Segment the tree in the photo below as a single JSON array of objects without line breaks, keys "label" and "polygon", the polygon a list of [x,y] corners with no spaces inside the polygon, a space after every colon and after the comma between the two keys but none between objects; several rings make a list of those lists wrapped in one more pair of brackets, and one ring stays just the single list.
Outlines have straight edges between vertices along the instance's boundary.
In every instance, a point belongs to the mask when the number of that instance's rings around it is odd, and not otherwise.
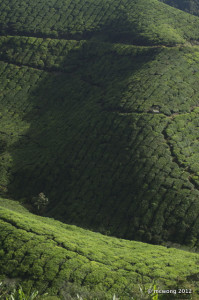
[{"label": "tree", "polygon": [[49,200],[42,191],[37,197],[33,197],[32,200],[33,205],[36,209],[39,212],[43,211],[47,206],[49,202]]}]

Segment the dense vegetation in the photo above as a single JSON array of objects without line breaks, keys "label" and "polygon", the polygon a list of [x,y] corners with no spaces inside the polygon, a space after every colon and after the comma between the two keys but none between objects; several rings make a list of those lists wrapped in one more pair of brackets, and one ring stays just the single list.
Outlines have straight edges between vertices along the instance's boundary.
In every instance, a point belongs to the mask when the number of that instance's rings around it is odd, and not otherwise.
[{"label": "dense vegetation", "polygon": [[[194,161],[197,155],[198,139],[191,127],[183,131],[182,141],[176,140],[174,145],[175,132],[181,134],[181,129],[177,122],[180,118],[185,120],[184,129],[187,117],[196,119],[192,124],[197,133],[197,110],[199,92],[198,85],[198,66],[199,54],[198,47],[143,47],[88,41],[68,41],[64,40],[9,36],[0,38],[1,49],[0,53],[2,78],[1,109],[1,176],[0,181],[2,193],[7,191],[14,197],[30,199],[42,191],[50,198],[49,215],[59,218],[66,222],[74,223],[126,238],[143,240],[158,243],[169,240],[197,247],[198,231],[198,164]],[[184,145],[187,141],[188,135],[191,140],[187,146],[194,144],[192,152],[186,152],[181,160],[181,151],[185,151]]]},{"label": "dense vegetation", "polygon": [[[171,288],[184,287],[194,289],[197,287],[197,278],[199,270],[199,258],[198,254],[190,253],[184,251],[160,246],[156,246],[104,236],[100,234],[84,230],[74,226],[65,225],[52,219],[40,217],[29,213],[17,203],[15,201],[0,199],[0,225],[1,233],[0,242],[1,248],[0,273],[6,280],[10,277],[23,280],[23,285],[26,291],[33,287],[39,290],[41,295],[46,292],[52,295],[74,295],[78,293],[82,295],[89,295],[90,299],[112,299],[114,292],[117,296],[121,296],[123,300],[139,294],[139,289],[138,282],[143,287],[150,287],[154,279],[157,283],[158,287],[164,287]],[[190,295],[186,295],[187,300]]]},{"label": "dense vegetation", "polygon": [[198,255],[161,247],[107,237],[64,224],[74,224],[120,238],[139,240],[157,244],[174,243],[185,244],[195,250],[199,247],[199,173],[198,153],[199,139],[198,129],[199,97],[199,18],[155,0],[134,0],[64,1],[60,0],[40,1],[0,1],[0,192],[2,196],[20,200],[33,212],[58,219],[63,223],[31,214],[16,203],[1,199],[0,262],[0,274],[8,279],[20,277],[24,282],[24,288],[35,287],[42,292],[76,294],[79,290],[89,296],[111,299],[114,293],[126,299],[133,295],[132,291],[140,290],[136,284],[150,285],[154,279],[162,286],[179,286],[179,276],[187,284],[197,289]]},{"label": "dense vegetation", "polygon": [[96,1],[90,0],[86,1],[56,0],[43,1],[35,0],[0,0],[0,33],[4,34],[21,35],[61,37],[78,39],[87,38],[110,41],[121,41],[131,43],[157,44],[162,43],[170,44],[181,43],[188,39],[199,39],[199,21],[195,16],[186,17],[183,12],[175,10],[168,6],[155,0],[133,0],[100,0]]},{"label": "dense vegetation", "polygon": [[199,1],[197,0],[159,0],[167,4],[177,8],[185,11],[198,16],[199,14]]}]

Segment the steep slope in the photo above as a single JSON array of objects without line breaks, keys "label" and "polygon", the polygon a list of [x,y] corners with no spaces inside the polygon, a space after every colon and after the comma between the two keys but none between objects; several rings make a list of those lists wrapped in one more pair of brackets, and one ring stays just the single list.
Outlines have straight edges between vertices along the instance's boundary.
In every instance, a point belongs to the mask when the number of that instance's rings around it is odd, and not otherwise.
[{"label": "steep slope", "polygon": [[177,8],[197,16],[199,15],[199,1],[197,0],[160,0],[160,1]]},{"label": "steep slope", "polygon": [[[197,156],[198,140],[197,136],[198,74],[198,48],[181,48],[139,47],[82,41],[45,40],[36,38],[5,37],[1,39],[1,59],[16,64],[1,63],[2,78],[5,84],[2,90],[1,99],[1,142],[2,146],[1,163],[1,180],[2,192],[7,189],[9,193],[16,197],[24,197],[28,199],[42,191],[50,198],[49,214],[65,221],[131,239],[141,239],[158,243],[164,240],[169,240],[196,246],[198,235],[198,166],[194,160]],[[195,130],[195,135],[190,134],[193,130],[186,121],[188,117]],[[182,118],[184,122],[181,129]]]},{"label": "steep slope", "polygon": [[[47,214],[66,222],[79,225],[120,237],[142,240],[154,243],[161,243],[167,240],[198,247],[199,227],[199,190],[198,142],[199,50],[196,45],[199,35],[199,19],[154,0],[146,1],[137,1],[87,2],[48,2],[19,1],[4,3],[0,9],[0,19],[3,24],[0,40],[1,91],[0,96],[0,183],[1,193],[16,198],[23,197],[27,201],[42,191],[51,199]],[[19,36],[8,36],[9,32]]]},{"label": "steep slope", "polygon": [[186,40],[195,39],[199,39],[199,20],[192,16],[187,16],[182,12],[165,5],[157,0],[122,0],[74,1],[53,0],[49,1],[29,0],[22,1],[7,0],[5,1],[1,0],[0,3],[0,29],[1,34],[15,34],[36,36],[40,37],[45,36],[72,38],[78,39],[91,38],[103,40],[121,41],[129,43],[156,44],[163,43],[169,44],[182,43]]},{"label": "steep slope", "polygon": [[22,281],[25,289],[37,288],[41,293],[47,292],[52,295],[61,295],[66,297],[75,294],[86,295],[86,299],[112,299],[113,293],[125,300],[135,297],[140,299],[138,282],[144,288],[149,288],[155,279],[158,289],[175,289],[179,291],[182,286],[187,290],[177,295],[169,294],[167,299],[189,299],[192,294],[198,300],[196,291],[199,268],[199,255],[161,246],[155,246],[104,236],[100,234],[87,231],[74,226],[70,226],[51,219],[39,217],[29,213],[16,202],[0,198],[0,227],[1,231],[0,242],[1,246],[0,255],[0,278],[11,278]]}]

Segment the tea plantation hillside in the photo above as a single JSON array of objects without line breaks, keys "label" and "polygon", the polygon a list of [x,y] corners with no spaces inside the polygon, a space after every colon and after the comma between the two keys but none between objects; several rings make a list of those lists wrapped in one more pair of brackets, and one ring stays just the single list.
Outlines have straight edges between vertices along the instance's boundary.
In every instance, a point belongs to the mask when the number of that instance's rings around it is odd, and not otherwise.
[{"label": "tea plantation hillside", "polygon": [[47,292],[51,295],[58,295],[70,299],[67,295],[73,296],[78,293],[86,299],[111,299],[114,294],[123,299],[142,299],[139,290],[139,286],[149,288],[155,279],[158,288],[174,289],[183,287],[187,289],[187,294],[171,295],[165,299],[197,299],[199,264],[199,255],[179,250],[119,239],[105,236],[61,223],[52,219],[37,216],[29,213],[15,201],[0,199],[0,243],[1,247],[0,254],[0,281],[12,279],[19,283],[22,279],[24,290],[37,289],[41,294]]},{"label": "tea plantation hillside", "polygon": [[42,191],[50,198],[48,214],[61,220],[130,239],[138,239],[158,243],[168,240],[197,246],[198,234],[198,184],[198,100],[199,54],[198,47],[141,47],[98,42],[19,37],[0,37],[1,49],[0,53],[2,86],[1,93],[1,174],[0,181],[2,193],[7,193],[17,198],[24,197],[27,201]]},{"label": "tea plantation hillside", "polygon": [[36,0],[0,0],[0,33],[2,34],[35,36],[40,37],[58,37],[76,39],[84,39],[84,38],[118,42],[120,41],[132,44],[171,44],[182,43],[186,40],[199,40],[199,21],[196,17],[186,15],[182,12],[174,9],[156,0],[92,0],[75,1],[67,0],[46,0],[42,1]]},{"label": "tea plantation hillside", "polygon": [[159,0],[167,4],[177,8],[185,11],[198,16],[199,14],[199,1],[197,0]]},{"label": "tea plantation hillside", "polygon": [[3,195],[28,202],[42,191],[51,201],[45,214],[67,223],[74,224],[123,238],[140,240],[158,244],[167,241],[175,242],[197,248],[199,233],[199,165],[198,161],[199,63],[199,50],[197,43],[199,36],[199,19],[156,0],[144,1],[94,1],[85,2],[49,1],[14,1],[1,3],[0,10],[1,33],[0,40],[0,72],[1,76],[0,99],[0,190]]}]

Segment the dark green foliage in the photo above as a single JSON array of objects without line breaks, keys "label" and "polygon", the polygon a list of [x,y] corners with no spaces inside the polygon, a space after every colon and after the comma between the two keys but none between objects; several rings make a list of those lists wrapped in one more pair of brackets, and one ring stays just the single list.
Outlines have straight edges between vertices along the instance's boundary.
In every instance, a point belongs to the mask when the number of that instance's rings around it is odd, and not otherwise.
[{"label": "dark green foliage", "polygon": [[[168,137],[175,134],[176,128],[171,126],[176,118],[190,113],[198,104],[199,91],[198,86],[198,67],[199,56],[198,47],[138,47],[126,45],[87,41],[69,41],[52,39],[16,37],[2,37],[0,41],[1,45],[0,58],[10,64],[1,62],[2,78],[1,112],[2,110],[1,126],[4,130],[6,146],[1,154],[1,176],[0,181],[2,193],[7,189],[12,196],[28,200],[42,190],[51,200],[47,214],[65,221],[122,237],[158,243],[169,240],[194,246],[197,230],[192,231],[193,221],[197,224],[198,194],[196,180],[198,164],[192,160],[192,166],[195,171],[193,177],[188,168],[179,161]],[[192,125],[197,132],[196,123]],[[180,226],[184,217],[184,226]]]},{"label": "dark green foliage", "polygon": [[3,135],[0,139],[0,153],[3,153],[5,151],[7,144],[7,140]]},{"label": "dark green foliage", "polygon": [[[199,170],[198,157],[199,55],[199,19],[154,0],[98,0],[78,1],[62,0],[38,1],[0,0],[0,193],[21,200],[28,208],[32,199],[37,212],[43,213],[68,223],[79,225],[110,235],[158,244],[167,242],[185,244],[194,249],[199,249]],[[114,293],[126,300],[135,295],[133,291],[139,290],[138,283],[142,283],[146,289],[155,279],[160,286],[177,287],[180,279],[184,280],[183,286],[197,286],[197,275],[199,271],[199,259],[197,254],[108,237],[49,219],[30,214],[16,202],[2,199],[0,205],[0,277],[22,280],[26,291],[35,288],[44,293],[75,296],[78,292],[88,298],[111,299]],[[46,208],[47,200],[46,194],[51,201]]]},{"label": "dark green foliage", "polygon": [[199,1],[197,0],[160,0],[160,1],[177,8],[190,13],[198,16],[199,14]]},{"label": "dark green foliage", "polygon": [[170,44],[183,43],[186,39],[199,39],[199,20],[193,16],[188,18],[184,12],[175,10],[155,0],[141,0],[137,1],[127,0],[101,0],[95,1],[91,0],[87,1],[55,0],[51,1],[25,0],[22,2],[19,0],[0,0],[0,22],[1,34],[24,35],[30,36],[63,37],[71,39],[82,39],[86,38],[90,39],[110,41],[121,41],[126,43],[157,44],[162,43]]},{"label": "dark green foliage", "polygon": [[[124,1],[52,1],[0,1],[0,21],[1,25],[0,52],[0,193],[15,198],[22,199],[28,203],[31,198],[43,191],[51,201],[45,214],[66,222],[97,230],[109,235],[159,244],[166,241],[176,242],[198,248],[199,226],[198,220],[199,198],[198,132],[197,108],[199,104],[199,50],[197,44],[199,37],[199,19],[154,0]],[[25,275],[39,276],[52,282],[60,270],[56,260],[47,260],[42,256],[41,263],[35,263],[38,259],[38,247],[36,252],[29,254],[20,266]],[[70,255],[70,269],[64,269],[62,274],[68,281],[87,282],[83,261]],[[112,281],[88,264],[92,271],[88,281],[95,285],[103,279],[107,288],[111,291]],[[14,252],[7,255],[12,262],[8,264],[11,272],[18,274],[18,261],[12,258]],[[41,236],[39,247],[48,247],[50,242]],[[11,247],[13,239],[6,241],[6,247]],[[35,250],[34,239],[31,235],[30,244]],[[76,244],[70,241],[70,247],[76,250]],[[142,276],[148,276],[141,264]],[[19,246],[23,248],[23,242],[18,239]],[[77,273],[77,268],[82,271]]]},{"label": "dark green foliage", "polygon": [[198,151],[199,147],[199,131],[198,133],[199,122],[198,115],[199,109],[195,108],[190,114],[186,114],[182,116],[181,115],[177,116],[172,123],[168,126],[167,131],[168,137],[173,150],[173,152],[178,160],[180,165],[190,172],[190,180],[194,182],[198,188],[199,186],[199,165],[198,163],[199,159],[199,155]]}]

